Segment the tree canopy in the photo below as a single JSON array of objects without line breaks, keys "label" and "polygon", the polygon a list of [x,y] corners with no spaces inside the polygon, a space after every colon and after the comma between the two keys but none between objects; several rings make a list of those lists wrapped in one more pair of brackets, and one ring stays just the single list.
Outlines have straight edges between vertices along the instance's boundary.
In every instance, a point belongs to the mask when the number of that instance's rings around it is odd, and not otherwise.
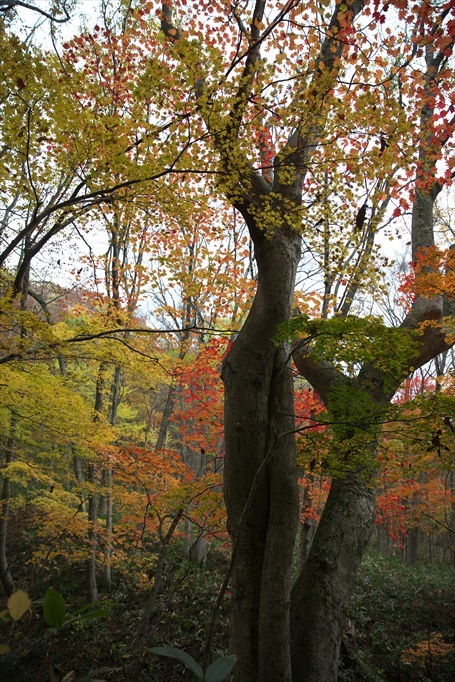
[{"label": "tree canopy", "polygon": [[[229,586],[231,602],[229,651],[237,656],[235,682],[326,682],[336,679],[346,613],[360,563],[377,523],[416,560],[418,532],[437,537],[445,553],[453,543],[453,376],[454,312],[452,184],[455,173],[455,79],[454,75],[455,5],[452,1],[304,0],[235,2],[191,0],[94,3],[93,16],[83,17],[78,2],[43,6],[13,1],[0,3],[0,256],[2,513],[0,520],[0,574],[8,596],[19,586],[7,550],[17,514],[27,513],[27,533],[37,540],[30,562],[40,573],[51,572],[61,559],[85,568],[88,602],[98,601],[101,575],[107,591],[120,574],[141,587],[153,580],[135,637],[132,675],[138,674],[165,574],[165,561],[171,542],[182,542],[191,557],[203,561],[209,544],[220,546],[230,558],[206,640],[203,667],[208,667],[217,611]],[[26,9],[50,36],[40,45],[37,28],[24,36]],[[298,535],[301,559],[297,579],[293,573]]]}]

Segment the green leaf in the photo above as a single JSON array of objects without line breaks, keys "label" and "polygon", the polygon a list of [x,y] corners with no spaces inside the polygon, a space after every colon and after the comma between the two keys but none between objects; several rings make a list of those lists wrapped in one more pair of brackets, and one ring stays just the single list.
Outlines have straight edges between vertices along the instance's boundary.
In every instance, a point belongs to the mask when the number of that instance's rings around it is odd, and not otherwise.
[{"label": "green leaf", "polygon": [[[99,602],[92,602],[84,605],[78,609],[72,612],[74,617],[81,616],[91,609],[93,609],[92,613],[100,610]],[[124,604],[119,602],[110,602],[104,602],[103,609],[109,609],[109,612],[112,608],[117,607],[124,606]]]},{"label": "green leaf", "polygon": [[96,602],[91,602],[85,604],[81,607],[73,612],[74,616],[78,616],[83,614],[91,609],[94,609],[98,607],[98,603]]},{"label": "green leaf", "polygon": [[204,682],[223,682],[233,669],[237,661],[237,655],[228,655],[217,659],[217,660],[212,663],[206,671],[204,677]]},{"label": "green leaf", "polygon": [[46,623],[50,626],[60,630],[65,622],[65,616],[66,606],[63,597],[56,591],[52,588],[49,588],[46,593],[43,604],[43,613]]},{"label": "green leaf", "polygon": [[101,618],[105,617],[110,614],[111,609],[107,607],[104,607],[88,613],[83,614],[79,616],[78,617],[79,620],[84,620]]},{"label": "green leaf", "polygon": [[65,627],[71,623],[76,622],[86,621],[91,619],[95,619],[105,617],[111,613],[111,609],[106,607],[107,608],[102,608],[88,613],[80,614],[82,615],[77,615],[68,619],[64,623]]},{"label": "green leaf", "polygon": [[203,668],[196,662],[194,658],[184,651],[170,646],[164,646],[162,647],[152,647],[149,651],[154,654],[176,659],[180,661],[192,671],[200,682],[203,682],[204,678]]},{"label": "green leaf", "polygon": [[29,609],[32,603],[27,593],[22,590],[18,590],[10,596],[8,600],[7,605],[9,611],[14,621],[18,621]]},{"label": "green leaf", "polygon": [[121,670],[121,668],[106,667],[102,667],[91,671],[86,675],[77,678],[77,682],[105,682],[107,681],[98,677],[99,675],[103,675],[107,673],[117,672]]}]

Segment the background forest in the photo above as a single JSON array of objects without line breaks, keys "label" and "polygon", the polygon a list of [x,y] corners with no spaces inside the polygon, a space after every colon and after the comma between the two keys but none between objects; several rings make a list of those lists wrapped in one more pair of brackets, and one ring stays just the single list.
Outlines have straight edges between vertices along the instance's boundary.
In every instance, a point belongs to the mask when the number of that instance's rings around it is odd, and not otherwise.
[{"label": "background forest", "polygon": [[235,682],[329,682],[333,680],[448,680],[455,676],[454,601],[455,536],[454,211],[455,138],[454,1],[251,2],[136,2],[129,0],[32,2],[0,1],[0,577],[4,594],[0,623],[0,673],[5,680],[194,680],[180,663],[150,653],[150,647],[168,644],[185,650],[205,667],[228,651],[237,655]]}]

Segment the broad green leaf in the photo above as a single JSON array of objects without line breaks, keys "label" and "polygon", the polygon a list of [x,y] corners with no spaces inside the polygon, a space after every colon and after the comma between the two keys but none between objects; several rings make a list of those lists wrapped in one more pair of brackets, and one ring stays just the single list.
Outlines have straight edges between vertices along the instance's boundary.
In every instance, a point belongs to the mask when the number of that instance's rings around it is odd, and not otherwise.
[{"label": "broad green leaf", "polygon": [[204,677],[204,682],[223,682],[233,669],[237,661],[237,655],[226,655],[213,662],[206,671]]},{"label": "broad green leaf", "polygon": [[57,630],[61,629],[65,620],[65,616],[66,606],[63,597],[56,591],[52,588],[49,588],[46,593],[43,605],[43,612],[44,618],[48,625],[57,629]]},{"label": "broad green leaf", "polygon": [[194,658],[184,651],[170,646],[165,646],[161,647],[154,647],[150,649],[150,652],[154,654],[164,656],[178,660],[188,667],[196,676],[201,682],[204,680],[204,675],[203,670],[200,665],[196,662]]},{"label": "broad green leaf", "polygon": [[9,598],[7,604],[8,609],[13,619],[17,621],[28,611],[31,606],[31,601],[27,593],[22,590],[18,590],[13,594]]}]

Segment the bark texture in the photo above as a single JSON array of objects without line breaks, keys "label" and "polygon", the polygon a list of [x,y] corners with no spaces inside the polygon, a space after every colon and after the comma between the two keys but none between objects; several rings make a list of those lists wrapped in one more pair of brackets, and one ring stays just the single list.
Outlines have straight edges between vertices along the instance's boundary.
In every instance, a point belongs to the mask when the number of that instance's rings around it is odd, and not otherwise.
[{"label": "bark texture", "polygon": [[[335,395],[342,389],[345,397],[345,409],[339,401],[333,415],[335,422],[350,425],[345,432],[346,438],[352,438],[352,430],[361,429],[369,422],[370,444],[366,443],[363,463],[353,471],[347,466],[344,477],[333,480],[326,508],[322,515],[310,552],[292,592],[291,624],[292,640],[292,665],[294,682],[336,682],[339,652],[347,607],[361,559],[373,530],[375,497],[373,472],[375,431],[374,424],[379,424],[386,406],[401,383],[410,373],[449,348],[452,342],[445,334],[441,319],[448,306],[441,295],[431,298],[417,297],[401,326],[403,335],[415,334],[415,350],[403,362],[401,369],[388,370],[372,362],[364,365],[356,378],[348,378],[328,362],[312,356],[310,341],[304,340],[294,346],[294,360],[299,371],[312,385],[329,409]],[[417,254],[419,249],[433,245],[433,209],[437,192],[433,186],[424,191],[417,191],[413,207],[413,253]],[[357,423],[353,422],[352,404],[365,404]]]},{"label": "bark texture", "polygon": [[343,479],[334,481],[307,559],[292,592],[292,647],[293,681],[326,682],[337,679],[339,653],[348,603],[359,565],[373,529],[375,510],[374,491],[354,474]]},{"label": "bark texture", "polygon": [[[11,481],[8,475],[3,474],[0,510],[0,579],[6,595],[9,596],[17,589],[10,569],[7,552],[7,542],[10,504],[11,500]],[[14,459],[13,453],[17,423],[17,417],[13,414],[11,414],[9,434],[7,441],[3,467],[7,467]]]},{"label": "bark texture", "polygon": [[276,233],[271,240],[258,232],[255,243],[258,268],[258,289],[250,314],[224,363],[226,456],[225,461],[225,495],[228,514],[228,526],[234,542],[236,555],[232,580],[232,591],[235,596],[231,618],[230,648],[239,658],[234,677],[239,682],[291,680],[289,652],[289,603],[292,557],[298,514],[298,502],[293,427],[293,387],[287,352],[283,347],[277,348],[272,341],[279,323],[288,319],[296,269],[300,254],[300,237],[292,231]]}]

